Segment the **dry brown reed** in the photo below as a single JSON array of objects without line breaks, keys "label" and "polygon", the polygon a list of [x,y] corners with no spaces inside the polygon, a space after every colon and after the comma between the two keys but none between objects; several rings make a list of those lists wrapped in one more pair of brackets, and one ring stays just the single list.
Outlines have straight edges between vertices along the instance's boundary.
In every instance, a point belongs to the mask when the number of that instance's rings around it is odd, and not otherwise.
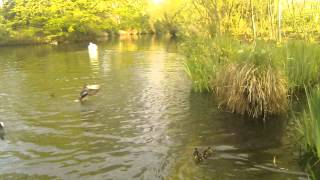
[{"label": "dry brown reed", "polygon": [[246,114],[254,118],[261,117],[265,117],[272,114],[278,114],[286,111],[288,104],[287,93],[288,89],[287,82],[283,75],[273,67],[251,63],[244,63],[237,62],[226,65],[217,72],[217,78],[211,83],[221,101],[220,105],[235,113]]}]

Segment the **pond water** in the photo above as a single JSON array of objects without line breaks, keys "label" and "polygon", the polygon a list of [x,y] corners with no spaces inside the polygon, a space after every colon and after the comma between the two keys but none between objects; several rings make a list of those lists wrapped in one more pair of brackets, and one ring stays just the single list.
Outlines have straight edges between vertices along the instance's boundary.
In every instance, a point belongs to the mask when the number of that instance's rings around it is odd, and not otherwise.
[{"label": "pond water", "polygon": [[[4,121],[6,134],[4,140],[0,140],[0,179],[175,179],[274,179],[306,179],[307,175],[299,168],[295,153],[296,147],[290,139],[290,121],[281,119],[272,119],[263,125],[226,112],[218,111],[214,97],[208,94],[199,94],[191,91],[191,83],[183,70],[183,56],[178,53],[176,41],[152,37],[133,40],[116,40],[98,43],[98,58],[89,58],[86,42],[74,45],[7,47],[0,48],[0,121]],[[101,85],[101,89],[96,96],[91,96],[81,104],[77,100],[84,83]],[[200,163],[195,163],[192,155],[195,146],[202,150],[210,146],[214,149],[214,155]]]}]

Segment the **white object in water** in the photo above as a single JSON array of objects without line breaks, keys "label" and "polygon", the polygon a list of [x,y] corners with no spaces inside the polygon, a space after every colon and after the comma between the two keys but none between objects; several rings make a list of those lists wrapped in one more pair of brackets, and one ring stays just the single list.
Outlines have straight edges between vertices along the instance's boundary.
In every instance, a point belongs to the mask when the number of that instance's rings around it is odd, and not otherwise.
[{"label": "white object in water", "polygon": [[91,50],[97,50],[98,49],[97,45],[91,42],[90,42],[88,46],[88,49]]},{"label": "white object in water", "polygon": [[100,89],[100,85],[96,84],[92,85],[86,85],[86,89],[87,88],[90,90],[96,90]]},{"label": "white object in water", "polygon": [[3,122],[0,122],[0,129],[3,129],[5,127]]},{"label": "white object in water", "polygon": [[90,60],[97,60],[98,58],[98,46],[95,44],[91,42],[90,42],[88,46],[88,48],[89,56]]}]

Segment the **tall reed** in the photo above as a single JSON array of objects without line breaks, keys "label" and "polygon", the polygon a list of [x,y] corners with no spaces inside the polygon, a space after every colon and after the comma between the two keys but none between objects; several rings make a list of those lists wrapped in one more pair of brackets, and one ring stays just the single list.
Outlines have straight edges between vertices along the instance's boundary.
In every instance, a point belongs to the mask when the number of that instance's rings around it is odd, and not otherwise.
[{"label": "tall reed", "polygon": [[299,133],[302,137],[301,141],[302,152],[300,160],[301,165],[308,171],[313,179],[320,179],[320,170],[319,172],[320,166],[320,90],[319,86],[312,90],[308,90],[305,85],[305,89],[308,105],[307,110],[303,114],[298,122],[297,127]]},{"label": "tall reed", "polygon": [[302,118],[299,122],[298,125],[298,129],[300,133],[303,137],[303,147],[306,152],[310,152],[316,157],[320,159],[320,88],[318,87],[310,92],[310,91],[305,88],[308,104],[308,110],[304,113]]},{"label": "tall reed", "polygon": [[292,91],[303,90],[303,86],[312,86],[319,83],[320,57],[320,46],[316,44],[313,44],[302,41],[292,41],[287,43],[284,47],[286,51],[287,56],[284,63],[285,69],[288,79],[289,86]]},{"label": "tall reed", "polygon": [[210,38],[198,37],[191,37],[190,39],[186,40],[182,46],[182,48],[186,57],[185,66],[185,71],[192,81],[194,90],[200,92],[208,91],[212,91],[210,83],[215,77],[216,71],[220,65],[227,63],[235,53],[240,45],[238,41],[232,39],[227,37]]}]

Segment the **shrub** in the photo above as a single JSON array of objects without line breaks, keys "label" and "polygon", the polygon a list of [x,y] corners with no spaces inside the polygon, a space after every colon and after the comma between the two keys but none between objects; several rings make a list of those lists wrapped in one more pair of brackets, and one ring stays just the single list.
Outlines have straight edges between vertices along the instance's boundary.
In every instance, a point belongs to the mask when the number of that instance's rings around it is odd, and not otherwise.
[{"label": "shrub", "polygon": [[238,59],[229,64],[227,64],[217,72],[217,77],[212,83],[212,88],[215,88],[217,94],[220,99],[220,104],[229,110],[236,113],[242,114],[247,114],[250,116],[255,118],[263,116],[265,118],[267,115],[276,114],[283,112],[287,109],[288,105],[287,95],[288,89],[285,77],[283,75],[276,65],[275,58],[273,58],[270,49],[267,47],[262,47],[258,45],[251,49],[249,48],[245,48],[238,53]]}]

